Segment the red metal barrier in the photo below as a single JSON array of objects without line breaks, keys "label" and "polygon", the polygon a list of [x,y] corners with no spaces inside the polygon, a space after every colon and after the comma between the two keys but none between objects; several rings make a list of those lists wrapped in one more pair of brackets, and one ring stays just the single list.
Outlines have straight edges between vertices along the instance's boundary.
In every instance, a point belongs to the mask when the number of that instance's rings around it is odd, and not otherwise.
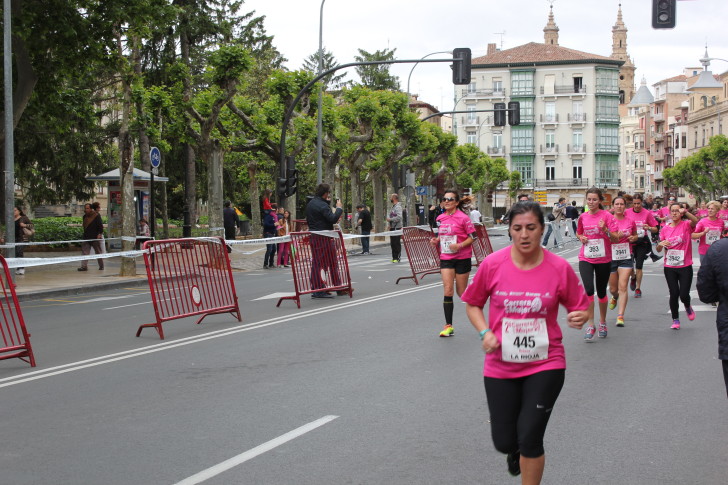
[{"label": "red metal barrier", "polygon": [[207,315],[229,313],[242,320],[225,243],[222,238],[203,238],[201,239],[177,239],[148,241],[144,243],[144,258],[156,319],[155,323],[141,325],[136,334],[137,338],[145,327],[153,327],[158,331],[160,339],[164,339],[163,322],[176,319],[199,315],[198,325]]},{"label": "red metal barrier", "polygon": [[36,366],[34,356],[30,342],[30,335],[27,331],[7,263],[4,257],[0,256],[3,274],[0,278],[0,285],[2,289],[2,295],[0,299],[0,333],[2,337],[2,347],[0,347],[0,360],[18,358],[29,363],[32,368]]},{"label": "red metal barrier", "polygon": [[293,222],[294,223],[293,232],[303,232],[308,231],[308,224],[306,219],[294,219]]},{"label": "red metal barrier", "polygon": [[439,249],[431,244],[430,240],[436,236],[431,228],[427,228],[416,226],[411,226],[402,228],[403,233],[402,239],[407,255],[412,273],[412,276],[399,277],[396,281],[397,285],[401,279],[413,279],[416,284],[419,285],[418,275],[420,279],[426,275],[431,274],[440,273],[440,260]]},{"label": "red metal barrier", "polygon": [[346,250],[341,231],[321,231],[319,232],[295,232],[290,234],[291,240],[291,258],[295,292],[294,296],[281,297],[276,306],[280,306],[283,300],[294,300],[300,309],[300,295],[311,293],[336,291],[348,293],[351,299],[353,293]]},{"label": "red metal barrier", "polygon": [[487,256],[493,253],[493,249],[489,237],[487,230],[483,224],[476,224],[475,226],[477,238],[472,246],[476,262],[475,266],[479,266]]}]

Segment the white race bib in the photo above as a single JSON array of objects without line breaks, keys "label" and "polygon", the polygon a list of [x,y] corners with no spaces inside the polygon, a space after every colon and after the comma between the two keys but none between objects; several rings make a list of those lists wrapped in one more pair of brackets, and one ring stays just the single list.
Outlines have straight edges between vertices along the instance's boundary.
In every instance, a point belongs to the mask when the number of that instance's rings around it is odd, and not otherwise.
[{"label": "white race bib", "polygon": [[720,231],[711,229],[706,233],[705,238],[705,242],[707,245],[711,245],[716,242],[720,239]]},{"label": "white race bib", "polygon": [[545,318],[517,319],[504,318],[502,322],[502,360],[506,362],[511,362],[524,363],[545,360],[548,356],[549,340],[547,326]]},{"label": "white race bib", "polygon": [[666,266],[683,266],[685,259],[685,251],[677,249],[668,249],[666,254],[665,263]]},{"label": "white race bib", "polygon": [[603,239],[589,239],[586,245],[584,253],[585,257],[592,259],[599,258],[603,258],[605,255],[605,247]]},{"label": "white race bib", "polygon": [[644,228],[643,223],[638,223],[637,226],[637,231],[636,233],[639,238],[640,238],[644,237],[645,233],[645,229]]},{"label": "white race bib", "polygon": [[724,228],[727,229],[728,229],[728,219],[724,219]]},{"label": "white race bib", "polygon": [[630,247],[629,243],[621,243],[617,244],[612,244],[611,249],[612,247],[612,260],[617,261],[623,260],[630,259],[630,251],[629,247]]},{"label": "white race bib", "polygon": [[457,243],[457,235],[441,235],[440,238],[440,242],[441,252],[445,254],[454,254],[456,251],[451,250],[450,246]]}]

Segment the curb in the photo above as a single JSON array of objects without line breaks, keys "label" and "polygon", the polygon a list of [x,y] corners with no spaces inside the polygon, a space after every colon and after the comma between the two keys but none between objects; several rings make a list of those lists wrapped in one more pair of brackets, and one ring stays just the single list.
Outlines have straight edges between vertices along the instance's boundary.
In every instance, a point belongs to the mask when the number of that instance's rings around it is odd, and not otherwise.
[{"label": "curb", "polygon": [[148,281],[145,276],[144,278],[126,280],[122,281],[105,283],[97,283],[90,285],[85,285],[70,287],[41,290],[30,293],[20,293],[16,295],[19,302],[32,301],[50,297],[75,295],[120,288],[131,286],[136,287],[144,286],[148,285]]}]

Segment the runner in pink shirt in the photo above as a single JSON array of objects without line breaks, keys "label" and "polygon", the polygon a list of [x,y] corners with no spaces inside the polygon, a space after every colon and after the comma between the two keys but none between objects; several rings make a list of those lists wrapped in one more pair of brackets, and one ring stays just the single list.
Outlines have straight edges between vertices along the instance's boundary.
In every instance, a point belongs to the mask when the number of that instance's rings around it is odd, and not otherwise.
[{"label": "runner in pink shirt", "polygon": [[701,203],[700,207],[697,211],[696,215],[698,219],[702,219],[708,217],[709,213],[707,205],[704,201],[703,203]]},{"label": "runner in pink shirt", "polygon": [[674,203],[670,206],[671,222],[665,225],[660,232],[660,242],[657,246],[658,251],[666,250],[664,273],[669,291],[669,301],[673,322],[671,329],[680,330],[679,311],[679,301],[682,301],[689,320],[695,320],[695,313],[690,304],[690,290],[693,278],[692,243],[691,236],[698,221],[696,217],[680,204]]},{"label": "runner in pink shirt", "polygon": [[[600,317],[598,334],[600,338],[607,338],[606,316],[607,312],[607,289],[611,268],[611,243],[617,241],[616,227],[614,217],[608,211],[601,209],[601,203],[604,199],[600,189],[593,187],[586,192],[586,201],[588,210],[579,217],[577,228],[577,237],[582,243],[579,255],[579,272],[588,297],[592,299],[596,291],[599,304]],[[584,338],[585,342],[592,342],[596,329],[594,325],[594,302],[591,300],[589,308],[589,321]]]},{"label": "runner in pink shirt", "polygon": [[695,228],[695,231],[692,235],[692,239],[699,239],[698,251],[701,263],[702,264],[705,255],[711,245],[719,240],[724,229],[724,221],[718,218],[717,215],[722,205],[716,201],[712,201],[707,204],[708,217],[700,219]]},{"label": "runner in pink shirt", "polygon": [[632,244],[638,240],[637,227],[634,220],[626,216],[625,212],[626,202],[625,198],[620,196],[613,199],[614,216],[618,241],[612,245],[612,251],[611,272],[609,282],[609,289],[612,297],[609,303],[609,309],[613,309],[619,304],[616,327],[624,327],[624,314],[626,309],[628,298],[627,292],[629,279],[634,267],[632,249]]},{"label": "runner in pink shirt", "polygon": [[[587,320],[589,302],[578,277],[567,261],[542,248],[540,243],[544,233],[544,217],[539,204],[532,202],[518,202],[512,210],[508,228],[514,244],[488,256],[480,266],[472,283],[462,296],[469,319],[481,336],[483,349],[486,353],[483,373],[493,440],[496,450],[507,454],[508,471],[514,476],[523,473],[522,483],[540,483],[545,463],[543,439],[551,411],[563,386],[566,366],[561,329],[557,320],[560,304],[567,308],[566,322],[572,328],[581,329]],[[489,312],[486,320],[483,309],[489,300]]]},{"label": "runner in pink shirt", "polygon": [[456,286],[458,295],[462,296],[467,287],[471,268],[472,245],[476,236],[474,226],[469,216],[461,209],[470,204],[470,198],[465,196],[461,199],[457,191],[449,189],[444,193],[445,212],[437,217],[438,236],[430,240],[432,245],[440,248],[440,263],[444,292],[444,298],[443,305],[446,323],[439,337],[449,337],[455,335],[452,323],[454,307],[453,302],[454,291]]},{"label": "runner in pink shirt", "polygon": [[627,217],[635,221],[637,229],[638,240],[632,245],[632,249],[635,265],[635,269],[630,280],[630,288],[634,293],[634,298],[641,298],[642,294],[641,286],[643,277],[643,264],[649,256],[654,263],[663,257],[653,254],[650,233],[655,234],[658,232],[658,223],[653,214],[654,213],[643,206],[643,196],[637,192],[633,197],[633,201],[632,208],[626,210],[625,213]]},{"label": "runner in pink shirt", "polygon": [[724,229],[728,229],[728,198],[723,197],[725,198],[722,198],[722,203],[721,209],[718,214],[718,218],[722,219],[724,222]]}]

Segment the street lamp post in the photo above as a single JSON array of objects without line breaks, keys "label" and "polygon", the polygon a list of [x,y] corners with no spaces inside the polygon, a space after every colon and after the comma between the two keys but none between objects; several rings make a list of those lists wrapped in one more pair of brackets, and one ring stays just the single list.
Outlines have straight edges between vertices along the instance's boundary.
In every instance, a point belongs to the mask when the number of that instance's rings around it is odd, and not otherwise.
[{"label": "street lamp post", "polygon": [[[322,105],[323,85],[319,85],[317,116],[317,185],[322,183]],[[319,43],[318,56],[318,70],[317,75],[320,75],[323,69],[323,54],[322,33],[323,11],[325,0],[322,0],[320,7]]]},{"label": "street lamp post", "polygon": [[[407,92],[408,98],[410,95],[410,82],[413,70],[415,69],[419,63],[419,61],[412,66],[408,76],[407,87]],[[452,51],[436,51],[438,52],[433,52],[425,55],[420,59],[424,59],[432,55],[439,54],[452,54]]]}]

